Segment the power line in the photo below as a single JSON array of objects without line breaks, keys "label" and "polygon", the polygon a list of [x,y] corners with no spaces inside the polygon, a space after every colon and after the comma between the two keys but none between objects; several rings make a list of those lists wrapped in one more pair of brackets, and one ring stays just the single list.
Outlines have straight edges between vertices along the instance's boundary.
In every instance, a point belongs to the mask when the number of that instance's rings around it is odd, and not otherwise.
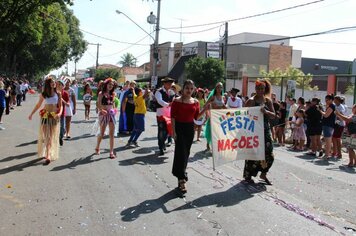
[{"label": "power line", "polygon": [[313,33],[301,35],[288,37],[283,37],[274,39],[266,40],[254,41],[242,43],[238,43],[235,45],[245,45],[261,43],[268,42],[272,42],[284,40],[291,39],[306,37],[313,36],[328,34],[335,33],[340,33],[349,31],[356,30],[356,26],[352,26],[348,27],[343,27],[329,30],[320,32]]},{"label": "power line", "polygon": [[100,38],[110,41],[123,44],[126,44],[138,46],[150,46],[150,44],[144,44],[134,43],[122,41],[117,40],[109,38],[95,34],[82,29],[79,29],[82,31],[86,33],[97,37]]},{"label": "power line", "polygon": [[226,20],[215,22],[201,24],[195,25],[186,26],[182,27],[165,27],[165,29],[174,29],[189,28],[205,26],[218,24],[222,24],[222,23],[235,21],[248,19],[266,15],[272,14],[280,12],[298,8],[314,4],[319,3],[324,1],[326,0],[318,0],[316,1],[310,2],[302,4],[289,7],[281,9],[269,11],[268,12],[260,13],[253,15],[242,17],[234,19]]},{"label": "power line", "polygon": [[312,43],[327,44],[333,44],[348,45],[356,45],[356,43],[339,42],[330,42],[320,41],[306,40],[296,39],[296,41],[307,42]]},{"label": "power line", "polygon": [[160,28],[169,32],[183,34],[192,34],[205,32],[216,29],[222,26],[220,24],[219,26],[215,26],[207,29],[197,31],[185,32],[180,32],[171,30],[167,28],[162,28],[162,27]]},{"label": "power line", "polygon": [[134,46],[136,46],[135,44],[140,42],[147,38],[149,35],[146,35],[146,36],[142,38],[133,44],[115,53],[113,53],[108,55],[100,56],[103,57],[108,57],[122,53],[124,51],[125,51]]}]

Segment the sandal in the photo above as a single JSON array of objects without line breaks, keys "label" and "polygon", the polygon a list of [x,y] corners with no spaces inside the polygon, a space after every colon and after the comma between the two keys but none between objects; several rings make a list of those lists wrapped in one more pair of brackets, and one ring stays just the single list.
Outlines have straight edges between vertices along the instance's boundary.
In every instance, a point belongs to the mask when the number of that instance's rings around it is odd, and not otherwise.
[{"label": "sandal", "polygon": [[264,180],[267,185],[272,185],[272,184],[269,180],[266,175],[262,175],[261,173],[260,177],[263,181]]},{"label": "sandal", "polygon": [[100,149],[99,148],[95,148],[95,155],[100,155]]},{"label": "sandal", "polygon": [[110,159],[115,159],[116,157],[116,156],[112,151],[110,154]]},{"label": "sandal", "polygon": [[178,188],[181,192],[182,193],[186,193],[187,191],[185,183],[186,183],[186,180],[182,179],[184,180],[178,180]]},{"label": "sandal", "polygon": [[49,160],[51,159],[45,158],[45,163],[44,161],[43,165],[49,165],[51,161]]}]

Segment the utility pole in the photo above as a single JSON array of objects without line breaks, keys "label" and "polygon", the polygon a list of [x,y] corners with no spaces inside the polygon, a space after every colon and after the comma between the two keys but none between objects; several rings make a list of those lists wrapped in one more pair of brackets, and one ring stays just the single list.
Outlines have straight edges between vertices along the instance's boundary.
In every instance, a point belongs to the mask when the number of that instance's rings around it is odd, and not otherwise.
[{"label": "utility pole", "polygon": [[157,12],[156,25],[156,32],[155,36],[153,58],[154,56],[154,63],[152,72],[152,76],[157,76],[157,72],[158,54],[158,45],[159,39],[160,21],[160,12],[161,0],[157,0],[158,2]]},{"label": "utility pole", "polygon": [[225,74],[225,84],[227,80],[227,61],[228,57],[227,59],[228,43],[228,22],[226,22],[225,25],[224,43],[224,58]]},{"label": "utility pole", "polygon": [[98,69],[99,63],[98,64],[99,52],[99,46],[100,46],[102,45],[98,43],[96,44],[92,43],[88,43],[88,45],[96,45],[97,47],[96,63],[96,69]]},{"label": "utility pole", "polygon": [[75,59],[75,65],[74,72],[74,76],[76,79],[76,75],[77,73],[76,74],[77,63],[77,59]]}]

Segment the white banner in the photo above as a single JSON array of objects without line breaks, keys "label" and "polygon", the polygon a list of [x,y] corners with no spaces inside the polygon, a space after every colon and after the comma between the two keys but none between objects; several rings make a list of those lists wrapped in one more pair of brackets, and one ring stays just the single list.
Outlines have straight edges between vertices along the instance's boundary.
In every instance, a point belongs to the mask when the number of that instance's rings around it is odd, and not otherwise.
[{"label": "white banner", "polygon": [[211,117],[212,149],[213,153],[214,167],[237,160],[265,160],[265,154],[264,128],[263,119],[263,115],[261,111],[261,107],[245,107],[247,108],[215,110],[211,110]]}]

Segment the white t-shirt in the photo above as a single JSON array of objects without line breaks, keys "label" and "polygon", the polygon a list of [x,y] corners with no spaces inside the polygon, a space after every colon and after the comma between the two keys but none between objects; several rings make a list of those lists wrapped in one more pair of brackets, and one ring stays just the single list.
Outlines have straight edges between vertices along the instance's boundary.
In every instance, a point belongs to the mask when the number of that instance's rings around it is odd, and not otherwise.
[{"label": "white t-shirt", "polygon": [[[335,105],[335,110],[339,112],[344,115],[345,115],[347,110],[346,109],[344,105],[342,104],[341,104],[338,106]],[[345,126],[345,121],[341,120],[340,118],[336,117],[336,119],[335,123],[341,126]]]},{"label": "white t-shirt", "polygon": [[88,93],[87,93],[83,95],[83,99],[84,103],[89,104],[90,104],[90,103],[92,99],[92,95],[91,95]]},{"label": "white t-shirt", "polygon": [[242,102],[241,98],[237,97],[231,98],[233,97],[229,97],[227,102],[227,106],[230,108],[241,108],[242,106]]}]

